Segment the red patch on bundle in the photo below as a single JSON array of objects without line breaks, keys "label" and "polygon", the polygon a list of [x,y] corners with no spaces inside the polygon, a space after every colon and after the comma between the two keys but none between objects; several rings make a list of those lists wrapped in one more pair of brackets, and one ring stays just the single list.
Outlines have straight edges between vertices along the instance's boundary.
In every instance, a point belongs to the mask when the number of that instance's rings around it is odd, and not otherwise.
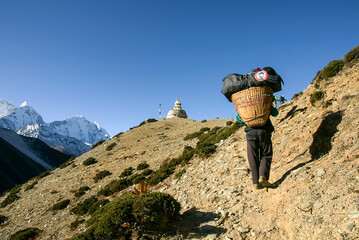
[{"label": "red patch on bundle", "polygon": [[268,74],[267,71],[263,70],[256,72],[256,74],[254,76],[256,80],[260,81],[264,81],[268,78]]}]

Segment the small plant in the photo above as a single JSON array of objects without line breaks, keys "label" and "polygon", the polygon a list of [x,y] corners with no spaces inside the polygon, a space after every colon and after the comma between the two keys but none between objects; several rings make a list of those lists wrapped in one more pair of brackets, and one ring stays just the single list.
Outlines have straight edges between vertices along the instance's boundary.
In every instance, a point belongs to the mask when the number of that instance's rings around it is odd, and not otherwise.
[{"label": "small plant", "polygon": [[76,220],[70,224],[70,228],[72,231],[76,230],[79,225],[85,222],[85,220],[83,219],[79,220]]},{"label": "small plant", "polygon": [[120,175],[121,178],[126,177],[132,175],[134,169],[131,167],[124,169],[122,173]]},{"label": "small plant", "polygon": [[207,122],[207,120],[202,120],[201,123],[203,123]]},{"label": "small plant", "polygon": [[63,200],[53,205],[52,210],[60,210],[64,209],[69,205],[70,201],[69,199],[65,199],[67,200]]},{"label": "small plant", "polygon": [[136,170],[137,169],[139,171],[143,170],[149,167],[149,165],[145,162],[141,163],[137,166]]},{"label": "small plant", "polygon": [[91,149],[93,149],[102,144],[106,141],[105,140],[101,140],[99,141],[95,144],[93,145]]},{"label": "small plant", "polygon": [[20,198],[17,194],[21,189],[20,185],[16,185],[15,187],[10,190],[8,195],[3,201],[0,205],[0,208],[4,208],[8,205],[12,203],[18,199]]},{"label": "small plant", "polygon": [[8,219],[9,218],[3,215],[0,215],[0,225],[7,221]]},{"label": "small plant", "polygon": [[324,98],[325,94],[323,91],[315,91],[312,95],[311,93],[310,102],[312,106],[315,106],[315,102],[316,102]]},{"label": "small plant", "polygon": [[37,239],[37,237],[41,232],[41,230],[37,228],[27,228],[23,230],[21,230],[17,232],[11,236],[10,236],[9,240],[24,240],[33,239]]},{"label": "small plant", "polygon": [[327,80],[331,77],[332,77],[336,76],[343,67],[344,65],[344,60],[342,59],[340,60],[334,60],[330,62],[329,63],[320,73],[318,77],[318,79],[322,79]]},{"label": "small plant", "polygon": [[93,178],[96,184],[99,180],[100,180],[112,174],[112,173],[107,170],[104,170],[100,172],[96,174],[97,175]]},{"label": "small plant", "polygon": [[116,145],[116,143],[112,143],[106,147],[106,151],[111,151]]},{"label": "small plant", "polygon": [[83,163],[84,166],[87,166],[97,163],[97,160],[95,158],[91,157],[87,158]]},{"label": "small plant", "polygon": [[90,189],[88,186],[82,186],[84,187],[80,187],[78,191],[75,193],[75,197],[79,197],[83,196],[86,192],[87,191]]},{"label": "small plant", "polygon": [[351,51],[346,54],[344,59],[346,64],[354,61],[359,60],[359,46],[356,47],[351,50]]},{"label": "small plant", "polygon": [[25,191],[29,191],[27,190],[33,189],[33,188],[38,182],[39,181],[34,181],[33,183],[27,186],[24,190]]},{"label": "small plant", "polygon": [[92,205],[98,201],[98,199],[94,196],[89,197],[91,198],[86,199],[82,202],[78,203],[77,206],[71,209],[70,212],[75,214],[78,215],[85,215],[92,206]]},{"label": "small plant", "polygon": [[37,177],[37,179],[41,179],[51,174],[50,171],[46,171],[42,173]]},{"label": "small plant", "polygon": [[72,157],[70,159],[60,165],[59,168],[61,169],[65,168],[73,163],[75,159],[76,158]]}]

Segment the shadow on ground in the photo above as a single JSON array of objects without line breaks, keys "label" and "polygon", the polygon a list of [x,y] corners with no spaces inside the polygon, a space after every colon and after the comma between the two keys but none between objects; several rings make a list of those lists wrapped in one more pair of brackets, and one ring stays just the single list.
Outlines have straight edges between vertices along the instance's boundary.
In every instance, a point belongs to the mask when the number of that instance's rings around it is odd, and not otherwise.
[{"label": "shadow on ground", "polygon": [[181,215],[181,217],[174,224],[171,231],[168,231],[164,234],[170,239],[175,236],[181,236],[185,239],[198,238],[204,238],[209,235],[219,235],[227,232],[227,229],[217,226],[217,223],[221,221],[221,215],[211,212],[205,212],[194,209],[189,209]]},{"label": "shadow on ground", "polygon": [[[279,179],[273,184],[273,188],[279,187],[290,174],[294,171],[320,158],[324,155],[328,154],[332,148],[331,142],[332,138],[338,130],[337,127],[341,122],[343,117],[344,111],[340,111],[330,113],[324,117],[318,129],[313,135],[313,141],[309,149],[311,156],[311,160],[301,163],[300,163],[289,170]],[[305,154],[309,150],[307,150],[297,156],[299,157]],[[293,110],[293,115],[295,111],[294,107],[290,112]]]}]

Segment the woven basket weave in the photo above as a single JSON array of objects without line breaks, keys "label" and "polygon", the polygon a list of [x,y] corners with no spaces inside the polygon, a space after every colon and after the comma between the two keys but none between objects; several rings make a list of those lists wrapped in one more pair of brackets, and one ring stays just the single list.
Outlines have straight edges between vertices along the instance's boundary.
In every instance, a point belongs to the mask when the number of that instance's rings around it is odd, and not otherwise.
[{"label": "woven basket weave", "polygon": [[273,91],[270,87],[265,86],[261,87],[252,87],[248,89],[240,91],[232,95],[232,100],[237,110],[243,121],[247,126],[254,127],[259,127],[264,125],[268,119],[270,114],[271,106],[273,98]]}]

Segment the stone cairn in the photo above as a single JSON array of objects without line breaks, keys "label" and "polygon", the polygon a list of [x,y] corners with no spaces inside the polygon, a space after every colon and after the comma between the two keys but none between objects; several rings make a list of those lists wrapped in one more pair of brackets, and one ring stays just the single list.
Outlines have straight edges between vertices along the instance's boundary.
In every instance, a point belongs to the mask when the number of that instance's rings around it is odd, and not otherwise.
[{"label": "stone cairn", "polygon": [[183,110],[182,109],[180,101],[179,101],[177,97],[176,99],[176,103],[175,101],[174,109],[169,111],[167,115],[167,118],[187,118],[187,115],[185,111]]}]

